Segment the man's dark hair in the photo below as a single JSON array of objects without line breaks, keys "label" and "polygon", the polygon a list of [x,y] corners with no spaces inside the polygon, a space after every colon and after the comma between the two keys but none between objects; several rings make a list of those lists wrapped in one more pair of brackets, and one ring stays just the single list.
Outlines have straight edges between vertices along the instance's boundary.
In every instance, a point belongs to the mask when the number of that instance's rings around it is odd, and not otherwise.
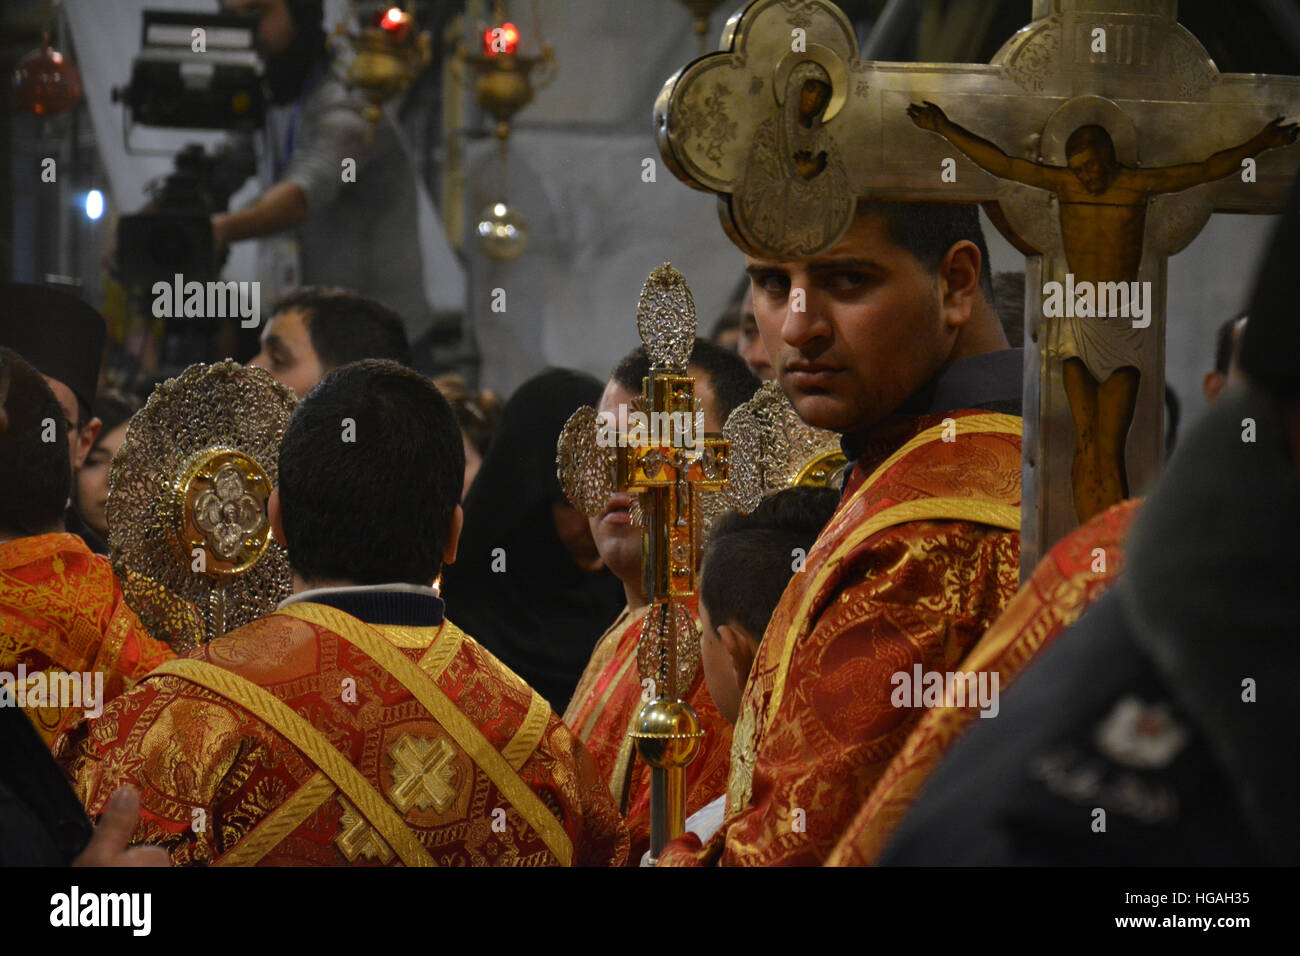
[{"label": "man's dark hair", "polygon": [[1238,351],[1238,366],[1255,386],[1271,396],[1286,401],[1300,400],[1300,325],[1294,321],[1294,276],[1296,264],[1300,259],[1300,175],[1293,180],[1284,215],[1280,217],[1257,274]]},{"label": "man's dark hair", "polygon": [[[12,350],[0,347],[0,353],[9,378],[9,389],[5,404],[9,426],[0,436],[0,528],[25,535],[45,534],[61,523],[70,493],[71,475],[67,430],[61,406],[39,372]],[[52,441],[43,440],[51,435],[48,422],[53,422]]]},{"label": "man's dark hair", "polygon": [[[734,409],[751,398],[761,383],[737,353],[697,337],[689,361],[691,367],[697,368],[707,376],[717,399],[718,411],[724,422]],[[641,393],[643,379],[650,374],[650,363],[643,347],[639,347],[622,358],[612,372],[611,379],[622,387],[634,393]]]},{"label": "man's dark hair", "polygon": [[1246,316],[1244,312],[1236,315],[1221,324],[1216,334],[1216,343],[1214,369],[1221,374],[1228,375],[1234,347],[1234,327],[1239,320]]},{"label": "man's dark hair", "polygon": [[728,307],[717,319],[710,330],[709,341],[718,344],[718,340],[725,332],[739,330],[741,322],[741,314],[739,305],[734,305]]},{"label": "man's dark hair", "polygon": [[839,492],[829,488],[791,487],[767,498],[748,516],[730,510],[721,516],[711,530],[702,561],[700,599],[715,627],[736,623],[760,641],[781,596],[794,573],[795,549],[801,549],[804,557],[839,503]]},{"label": "man's dark hair", "polygon": [[930,272],[936,272],[947,253],[957,242],[967,240],[975,244],[981,255],[980,286],[991,307],[996,305],[991,275],[991,264],[977,206],[940,203],[876,202],[858,201],[857,216],[875,215],[882,216],[889,241],[907,250]]},{"label": "man's dark hair", "polygon": [[344,289],[320,287],[304,287],[277,301],[272,310],[272,316],[291,309],[304,312],[311,342],[324,372],[361,359],[387,359],[409,367],[412,363],[412,355],[402,318],[379,302]]},{"label": "man's dark hair", "polygon": [[450,405],[429,379],[390,361],[368,360],[346,365],[328,374],[299,405],[287,427],[279,453],[279,490],[290,565],[305,581],[344,580],[365,584],[397,582],[427,585],[439,575],[449,527],[461,497],[465,463],[461,434]]}]

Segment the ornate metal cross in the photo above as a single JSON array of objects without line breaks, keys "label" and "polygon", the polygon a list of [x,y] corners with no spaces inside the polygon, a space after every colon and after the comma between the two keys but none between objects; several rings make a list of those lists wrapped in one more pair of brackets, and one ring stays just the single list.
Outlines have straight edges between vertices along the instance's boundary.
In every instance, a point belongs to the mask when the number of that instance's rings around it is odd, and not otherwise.
[{"label": "ornate metal cross", "polygon": [[682,275],[667,264],[653,271],[643,287],[637,309],[637,326],[651,366],[640,398],[627,417],[638,417],[632,429],[614,428],[591,408],[580,409],[567,423],[558,443],[559,478],[571,502],[588,516],[602,513],[609,495],[616,491],[634,493],[642,532],[644,592],[650,604],[638,646],[638,668],[642,679],[651,681],[655,699],[641,709],[634,733],[641,756],[652,769],[651,852],[653,856],[684,828],[684,769],[699,751],[700,718],[684,699],[699,666],[699,631],[688,604],[696,594],[699,556],[709,517],[726,504],[719,493],[728,482],[730,450],[728,441],[703,435],[702,415],[687,368],[695,340],[696,320],[693,299]]},{"label": "ornate metal cross", "polygon": [[1085,517],[1119,497],[1143,491],[1162,465],[1166,259],[1189,244],[1215,211],[1263,213],[1279,210],[1300,159],[1293,127],[1276,121],[1300,113],[1300,78],[1220,73],[1201,45],[1176,21],[1176,0],[1033,0],[1033,22],[1009,39],[989,65],[861,62],[852,24],[827,0],[755,0],[727,23],[719,52],[696,59],[667,81],[655,104],[660,151],[677,176],[692,187],[717,193],[722,226],[743,250],[777,260],[811,256],[837,243],[852,225],[858,200],[981,203],[995,224],[1026,257],[1026,377],[1022,571]]}]

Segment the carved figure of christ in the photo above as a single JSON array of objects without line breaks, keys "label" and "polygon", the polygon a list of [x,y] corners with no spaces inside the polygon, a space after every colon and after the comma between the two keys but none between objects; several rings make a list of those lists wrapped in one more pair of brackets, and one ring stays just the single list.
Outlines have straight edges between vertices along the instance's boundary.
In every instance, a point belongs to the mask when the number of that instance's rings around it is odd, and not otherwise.
[{"label": "carved figure of christ", "polygon": [[[1132,168],[1118,163],[1110,135],[1101,125],[1080,126],[1066,142],[1067,166],[1054,166],[1007,155],[1001,148],[950,120],[940,107],[928,101],[908,107],[908,115],[918,127],[940,134],[990,174],[1056,193],[1065,258],[1076,283],[1132,282],[1138,278],[1144,238],[1147,201],[1155,194],[1179,191],[1222,178],[1240,169],[1242,161],[1269,149],[1294,144],[1300,127],[1275,118],[1246,143],[1215,153],[1202,162],[1147,169]],[[1073,500],[1080,523],[1129,495],[1123,450],[1136,405],[1140,369],[1114,356],[1135,353],[1130,336],[1139,334],[1116,318],[1081,318],[1062,320],[1062,378],[1073,421],[1075,444],[1072,471]]]}]

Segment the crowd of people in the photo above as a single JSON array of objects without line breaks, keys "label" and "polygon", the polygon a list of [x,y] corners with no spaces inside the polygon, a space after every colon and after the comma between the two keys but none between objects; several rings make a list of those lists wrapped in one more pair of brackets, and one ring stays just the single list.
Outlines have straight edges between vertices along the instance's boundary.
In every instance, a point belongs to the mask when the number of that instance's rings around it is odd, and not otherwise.
[{"label": "crowd of people", "polygon": [[[1300,717],[1290,686],[1300,672],[1291,622],[1300,523],[1300,340],[1289,314],[1288,273],[1300,252],[1300,187],[1294,187],[1246,312],[1225,322],[1204,387],[1212,408],[1184,437],[1150,496],[1109,506],[1056,543],[1020,583],[1023,356],[1016,278],[993,277],[977,209],[963,205],[859,201],[851,229],[828,251],[779,259],[749,255],[732,303],[686,363],[709,436],[770,380],[805,424],[838,435],[846,463],[838,486],[777,488],[750,513],[722,513],[701,543],[697,593],[685,610],[700,659],[683,693],[705,734],[684,775],[686,830],[663,847],[651,847],[652,772],[628,735],[652,690],[640,672],[643,631],[653,617],[644,577],[644,517],[636,494],[613,492],[593,515],[567,499],[557,473],[557,438],[581,406],[614,415],[635,407],[652,363],[645,349],[613,357],[603,381],[577,369],[546,368],[503,397],[457,375],[427,376],[433,330],[409,194],[377,203],[339,188],[334,153],[365,131],[326,59],[318,1],[230,0],[231,9],[261,11],[259,45],[269,60],[273,102],[289,110],[263,194],[245,209],[213,218],[218,246],[315,220],[320,239],[366,222],[375,255],[350,262],[344,244],[318,244],[304,284],[271,305],[251,363],[296,396],[261,521],[288,560],[290,591],[250,622],[186,651],[171,633],[147,631],[104,553],[120,534],[108,480],[147,394],[104,390],[105,319],[76,295],[38,284],[8,283],[0,294],[0,816],[0,863],[60,865],[795,865],[1061,863],[1296,863],[1296,745],[1277,733]],[[384,125],[369,156],[401,160]],[[162,488],[173,475],[134,476]]]},{"label": "crowd of people", "polygon": [[[1021,589],[1018,581],[1021,351],[1009,347],[992,298],[983,239],[974,211],[950,206],[863,204],[853,230],[823,261],[749,259],[747,285],[710,340],[697,339],[689,361],[708,434],[774,376],[804,422],[840,433],[849,465],[842,489],[792,487],[716,522],[702,554],[699,599],[691,604],[702,661],[686,694],[706,734],[686,774],[687,832],[664,848],[658,865],[921,862],[1262,861],[1290,851],[1286,840],[1264,839],[1282,806],[1243,768],[1257,715],[1285,716],[1271,693],[1238,712],[1207,682],[1228,660],[1247,680],[1261,678],[1284,585],[1242,558],[1261,539],[1286,545],[1296,478],[1286,404],[1296,373],[1260,338],[1279,336],[1279,263],[1295,242],[1294,211],[1282,229],[1250,313],[1224,323],[1206,396],[1221,397],[1148,503],[1123,502],[1064,539]],[[456,379],[415,373],[402,321],[383,305],[346,290],[305,287],[273,306],[253,362],[300,398],[282,443],[268,518],[293,570],[293,592],[273,613],[185,655],[140,627],[105,559],[107,476],[140,398],[97,389],[104,323],[83,301],[47,287],[10,283],[0,313],[0,632],[0,671],[103,677],[96,714],[62,704],[51,692],[32,705],[0,708],[14,749],[0,779],[5,861],[63,863],[76,859],[204,864],[402,862],[635,864],[649,859],[651,774],[627,734],[645,698],[636,655],[648,609],[634,496],[616,492],[593,518],[567,501],[556,476],[556,439],[574,410],[633,408],[651,363],[641,348],[614,363],[606,383],[565,368],[543,370],[503,402]],[[994,720],[944,747],[990,701],[945,698],[920,709],[897,701],[897,674],[971,672],[1019,685]],[[1208,460],[1263,492],[1191,536]],[[1259,609],[1233,651],[1213,646],[1204,602],[1226,611],[1248,595]],[[1192,612],[1168,600],[1191,559],[1161,543],[1178,537],[1204,557],[1205,600]],[[1109,804],[1124,847],[1066,819],[1073,804]],[[1216,822],[1218,843],[1186,843],[1183,830]],[[363,440],[340,447],[336,430],[349,417]],[[1243,444],[1237,423],[1249,418],[1267,441]],[[808,291],[806,311],[786,306],[793,287]],[[1077,556],[1110,553],[1109,567]]]}]

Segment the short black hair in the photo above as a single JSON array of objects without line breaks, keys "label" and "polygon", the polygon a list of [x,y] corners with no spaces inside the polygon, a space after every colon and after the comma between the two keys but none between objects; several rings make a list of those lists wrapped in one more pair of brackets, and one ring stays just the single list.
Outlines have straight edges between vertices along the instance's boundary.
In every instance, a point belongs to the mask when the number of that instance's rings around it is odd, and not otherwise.
[{"label": "short black hair", "polygon": [[[39,371],[10,349],[0,347],[0,354],[9,379],[9,391],[4,405],[8,418],[8,427],[0,436],[0,528],[26,535],[47,533],[62,520],[71,490],[71,472],[67,430],[61,406]],[[50,434],[50,419],[53,424],[53,441],[45,440]]]},{"label": "short black hair", "polygon": [[462,491],[465,462],[461,434],[450,405],[430,380],[391,361],[367,360],[346,365],[329,373],[300,403],[287,428],[278,454],[281,508],[290,566],[305,580],[347,580],[366,585],[393,582],[428,584],[440,574],[444,544]]},{"label": "short black hair", "polygon": [[304,312],[312,345],[324,372],[363,359],[387,359],[409,367],[412,363],[412,352],[402,319],[393,311],[377,301],[340,288],[310,286],[298,289],[276,302],[272,309],[272,316],[291,309]]},{"label": "short black hair", "polygon": [[1221,324],[1216,334],[1216,343],[1214,369],[1221,374],[1227,375],[1229,371],[1234,348],[1234,328],[1237,322],[1246,316],[1244,312],[1236,315]]},{"label": "short black hair", "polygon": [[1285,211],[1278,221],[1256,275],[1254,290],[1247,309],[1248,319],[1243,329],[1238,352],[1238,365],[1254,386],[1274,398],[1290,402],[1300,398],[1300,326],[1294,320],[1294,281],[1295,265],[1300,259],[1300,175],[1293,180]]},{"label": "short black hair", "polygon": [[[688,364],[697,368],[707,376],[719,405],[718,411],[724,422],[735,408],[752,398],[761,383],[736,352],[697,337]],[[611,379],[625,389],[634,393],[641,393],[643,380],[650,372],[650,363],[643,347],[638,347],[621,359],[612,372]]]},{"label": "short black hair", "polygon": [[714,523],[703,555],[700,582],[700,599],[714,626],[737,623],[751,635],[760,640],[793,573],[797,548],[806,554],[839,503],[839,492],[830,488],[792,487],[765,498],[750,515],[728,510]]},{"label": "short black hair", "polygon": [[977,206],[944,203],[858,201],[857,216],[877,215],[883,218],[888,239],[909,252],[930,272],[936,272],[947,253],[956,243],[965,240],[976,245],[981,255],[980,285],[991,307],[996,305],[991,274],[991,264]]}]

